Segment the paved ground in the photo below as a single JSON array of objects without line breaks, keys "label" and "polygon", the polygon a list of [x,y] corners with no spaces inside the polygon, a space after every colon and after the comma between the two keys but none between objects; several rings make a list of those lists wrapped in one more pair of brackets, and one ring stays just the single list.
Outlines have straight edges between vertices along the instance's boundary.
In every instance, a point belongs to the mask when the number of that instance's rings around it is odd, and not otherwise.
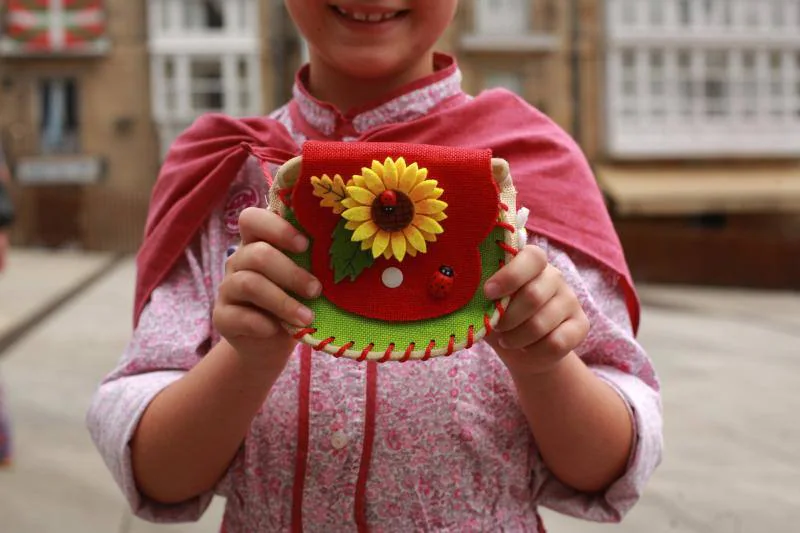
[{"label": "paved ground", "polygon": [[[796,531],[800,518],[800,323],[800,295],[683,288],[642,287],[645,309],[641,339],[654,358],[664,385],[667,455],[642,501],[621,526],[589,525],[549,513],[545,514],[551,531],[558,533],[596,532],[779,533]],[[0,355],[0,368],[15,421],[18,453],[14,469],[0,472],[0,532],[13,533],[217,532],[221,508],[216,504],[200,524],[170,526],[155,526],[131,519],[108,473],[93,448],[83,425],[84,412],[97,381],[112,367],[124,345],[128,332],[134,271],[131,261],[124,261],[86,291],[61,308]],[[54,287],[67,287],[93,273],[103,261],[95,257],[35,256],[17,252],[12,258],[12,269],[0,279],[0,324],[15,322],[51,301]],[[84,266],[67,271],[63,264]]]}]

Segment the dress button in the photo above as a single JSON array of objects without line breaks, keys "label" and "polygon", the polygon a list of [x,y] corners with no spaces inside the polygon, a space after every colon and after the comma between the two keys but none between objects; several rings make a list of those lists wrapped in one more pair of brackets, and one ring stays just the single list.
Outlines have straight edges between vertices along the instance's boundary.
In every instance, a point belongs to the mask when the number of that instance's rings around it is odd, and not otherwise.
[{"label": "dress button", "polygon": [[339,450],[343,449],[348,443],[348,439],[344,432],[340,431],[333,432],[331,439],[331,443],[334,449]]}]

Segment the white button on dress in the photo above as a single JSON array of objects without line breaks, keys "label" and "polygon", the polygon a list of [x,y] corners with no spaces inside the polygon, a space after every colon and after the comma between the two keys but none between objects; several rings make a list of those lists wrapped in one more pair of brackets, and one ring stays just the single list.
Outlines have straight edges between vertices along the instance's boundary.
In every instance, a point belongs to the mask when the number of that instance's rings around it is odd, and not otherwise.
[{"label": "white button on dress", "polygon": [[342,431],[337,431],[333,433],[331,439],[331,443],[334,449],[339,450],[343,449],[348,443],[348,438],[346,434]]}]

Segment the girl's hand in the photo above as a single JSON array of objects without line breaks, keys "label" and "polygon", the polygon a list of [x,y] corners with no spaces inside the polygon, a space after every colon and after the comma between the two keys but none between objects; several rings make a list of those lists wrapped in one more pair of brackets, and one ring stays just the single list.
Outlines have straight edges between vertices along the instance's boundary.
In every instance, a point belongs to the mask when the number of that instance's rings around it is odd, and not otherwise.
[{"label": "girl's hand", "polygon": [[323,288],[317,279],[286,256],[283,251],[300,253],[306,250],[309,244],[308,239],[281,217],[265,209],[250,208],[243,211],[239,220],[242,245],[227,261],[225,276],[221,284],[213,314],[213,323],[222,336],[242,355],[250,357],[282,357],[275,363],[283,365],[296,343],[282,325],[281,320],[300,327],[309,325],[314,319],[313,313],[288,293],[292,293],[309,298],[317,298]]},{"label": "girl's hand", "polygon": [[485,291],[487,298],[496,299],[511,295],[512,299],[505,313],[492,334],[487,339],[512,373],[539,374],[549,371],[583,342],[589,331],[589,322],[576,295],[557,269],[548,263],[545,252],[536,246],[528,245],[521,250],[516,257],[486,282]]}]

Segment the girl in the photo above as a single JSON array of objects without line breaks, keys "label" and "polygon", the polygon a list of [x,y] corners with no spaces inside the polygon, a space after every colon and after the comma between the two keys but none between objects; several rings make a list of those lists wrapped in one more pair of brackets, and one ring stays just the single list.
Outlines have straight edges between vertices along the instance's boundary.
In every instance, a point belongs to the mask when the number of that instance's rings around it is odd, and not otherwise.
[{"label": "girl", "polygon": [[[567,135],[541,114],[506,91],[490,91],[473,99],[462,92],[455,60],[431,50],[453,17],[458,0],[285,0],[290,13],[310,45],[310,63],[298,73],[292,101],[269,118],[236,120],[217,115],[201,118],[175,142],[155,188],[145,239],[139,255],[134,334],[119,366],[99,387],[87,417],[92,436],[134,511],[142,518],[160,522],[197,520],[215,493],[227,498],[223,531],[497,531],[544,531],[536,508],[541,505],[590,520],[617,521],[633,506],[661,458],[661,400],[652,365],[635,338],[638,307],[619,244],[583,156]],[[321,284],[283,254],[305,250],[309,240],[263,207],[269,175],[308,139],[412,142],[488,148],[509,161],[522,204],[531,209],[529,245],[482,287],[489,297],[514,296],[494,336],[461,354],[424,363],[378,365],[341,360],[300,347],[279,325],[281,319],[302,325],[312,322],[312,313],[288,294],[318,297]]]}]

